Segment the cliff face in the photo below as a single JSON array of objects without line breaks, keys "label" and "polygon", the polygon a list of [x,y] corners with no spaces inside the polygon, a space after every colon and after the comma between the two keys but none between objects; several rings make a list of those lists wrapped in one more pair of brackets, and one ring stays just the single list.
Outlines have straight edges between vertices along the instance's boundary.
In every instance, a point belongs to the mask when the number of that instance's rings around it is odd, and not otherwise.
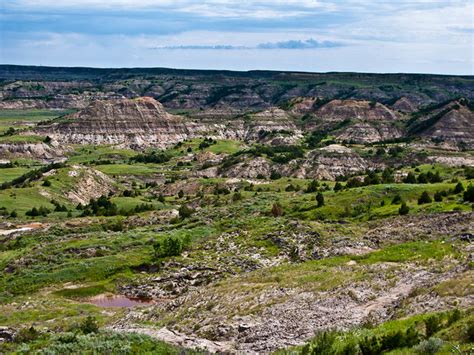
[{"label": "cliff face", "polygon": [[314,111],[315,115],[325,121],[342,121],[346,119],[353,119],[373,121],[392,121],[400,118],[399,114],[380,103],[373,103],[363,100],[333,100]]},{"label": "cliff face", "polygon": [[39,132],[47,134],[61,142],[81,144],[110,144],[130,146],[165,146],[188,138],[190,134],[187,126],[181,117],[169,114],[160,103],[153,99],[145,97],[131,100],[126,99],[103,101],[95,101],[86,108],[65,118],[66,121],[38,128]]},{"label": "cliff face", "polygon": [[420,135],[424,137],[455,144],[464,146],[470,149],[474,148],[474,112],[462,101],[455,101],[438,110],[420,123],[421,128],[424,128],[422,123],[425,123],[426,128],[421,130]]}]

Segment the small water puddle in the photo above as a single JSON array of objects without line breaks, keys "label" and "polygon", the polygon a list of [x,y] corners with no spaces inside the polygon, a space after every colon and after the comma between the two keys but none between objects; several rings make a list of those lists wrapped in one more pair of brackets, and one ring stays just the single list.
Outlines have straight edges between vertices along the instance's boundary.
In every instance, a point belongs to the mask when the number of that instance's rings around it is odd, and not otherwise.
[{"label": "small water puddle", "polygon": [[113,307],[130,308],[138,306],[144,306],[156,304],[152,299],[133,298],[122,295],[109,295],[101,294],[103,295],[98,295],[91,298],[86,302],[94,304],[100,307]]}]

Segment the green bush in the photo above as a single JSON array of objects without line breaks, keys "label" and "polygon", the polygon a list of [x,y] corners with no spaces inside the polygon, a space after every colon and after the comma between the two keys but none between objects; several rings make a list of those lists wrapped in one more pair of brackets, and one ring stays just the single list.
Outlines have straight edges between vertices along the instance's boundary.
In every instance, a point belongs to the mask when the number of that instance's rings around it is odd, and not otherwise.
[{"label": "green bush", "polygon": [[418,203],[419,205],[427,203],[431,203],[432,201],[432,200],[427,191],[423,191],[419,198],[418,199]]},{"label": "green bush", "polygon": [[96,319],[92,316],[88,316],[79,326],[79,330],[84,334],[98,333],[99,329]]},{"label": "green bush", "polygon": [[428,355],[433,355],[437,353],[441,349],[443,345],[443,341],[441,339],[432,337],[427,340],[424,340],[417,345],[414,350],[419,354]]},{"label": "green bush", "polygon": [[402,204],[400,208],[399,209],[399,214],[402,215],[406,215],[408,214],[410,209],[409,208],[405,202],[402,202]]},{"label": "green bush", "polygon": [[179,238],[173,237],[166,237],[163,242],[157,241],[153,244],[155,258],[161,258],[175,256],[179,256],[182,252],[184,248],[184,244]]},{"label": "green bush", "polygon": [[179,217],[182,219],[188,218],[193,214],[194,210],[190,208],[186,205],[181,205],[178,211],[179,213]]},{"label": "green bush", "polygon": [[317,206],[318,208],[324,206],[325,204],[324,197],[322,193],[320,191],[316,196]]},{"label": "green bush", "polygon": [[474,202],[474,187],[473,185],[469,185],[467,189],[464,193],[463,196],[463,200],[466,202]]}]

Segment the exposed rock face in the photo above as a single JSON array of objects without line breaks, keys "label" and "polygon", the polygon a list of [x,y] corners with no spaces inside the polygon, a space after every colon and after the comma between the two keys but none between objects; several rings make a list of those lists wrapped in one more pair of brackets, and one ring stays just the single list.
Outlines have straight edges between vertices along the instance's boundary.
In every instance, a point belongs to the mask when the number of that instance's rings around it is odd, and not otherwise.
[{"label": "exposed rock face", "polygon": [[108,192],[115,191],[114,180],[109,177],[100,171],[82,166],[74,165],[68,173],[69,176],[77,179],[73,189],[64,193],[71,202],[78,204],[77,203],[84,205],[88,204],[91,199],[96,199],[103,195],[108,195]]},{"label": "exposed rock face", "polygon": [[29,158],[49,160],[54,159],[61,158],[64,153],[64,149],[44,143],[0,143],[0,157],[9,159],[14,158]]},{"label": "exposed rock face", "polygon": [[235,165],[228,169],[223,175],[227,177],[246,178],[256,178],[260,176],[269,177],[271,172],[271,164],[266,159],[259,157],[253,159],[242,162]]},{"label": "exposed rock face", "polygon": [[358,143],[370,143],[383,141],[403,137],[403,131],[389,122],[374,122],[362,121],[345,128],[336,135],[337,140]]},{"label": "exposed rock face", "polygon": [[372,105],[369,101],[359,100],[332,100],[315,111],[316,116],[326,121],[342,121],[348,119],[357,119],[373,121],[390,121],[398,119],[399,115],[384,105],[379,103]]},{"label": "exposed rock face", "polygon": [[274,107],[252,115],[252,120],[246,124],[245,131],[245,140],[259,141],[275,145],[284,144],[292,144],[302,137],[302,132],[296,125],[294,121],[284,110]]},{"label": "exposed rock face", "polygon": [[438,139],[455,143],[461,143],[470,148],[474,147],[474,112],[468,107],[458,103],[454,103],[447,108],[448,112],[444,114],[432,125],[421,133],[422,136]]},{"label": "exposed rock face", "polygon": [[418,107],[417,108],[417,104],[408,98],[407,97],[403,97],[399,99],[391,106],[395,109],[401,112],[407,113],[411,113],[416,111]]},{"label": "exposed rock face", "polygon": [[300,167],[300,173],[303,177],[329,180],[333,180],[338,176],[356,173],[363,171],[368,168],[374,168],[375,166],[370,162],[362,158],[355,152],[348,148],[337,145],[333,145],[320,149],[309,152],[307,159]]},{"label": "exposed rock face", "polygon": [[64,142],[83,144],[109,144],[129,146],[165,146],[188,138],[189,130],[181,117],[172,115],[166,112],[162,105],[154,99],[145,97],[131,100],[127,99],[107,101],[95,101],[85,109],[67,117],[69,121],[39,128],[39,131],[45,132],[60,141]]}]

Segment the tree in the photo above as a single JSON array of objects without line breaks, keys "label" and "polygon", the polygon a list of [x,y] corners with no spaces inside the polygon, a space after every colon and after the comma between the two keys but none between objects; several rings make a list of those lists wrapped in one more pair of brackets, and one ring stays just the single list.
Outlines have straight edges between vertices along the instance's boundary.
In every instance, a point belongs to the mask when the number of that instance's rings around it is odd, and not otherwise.
[{"label": "tree", "polygon": [[320,185],[318,181],[316,180],[312,180],[308,185],[305,191],[307,193],[312,193],[316,192]]},{"label": "tree", "polygon": [[434,195],[434,201],[439,202],[441,202],[443,199],[443,194],[439,191],[437,191]]},{"label": "tree", "polygon": [[162,203],[165,203],[165,198],[163,194],[160,194],[158,197],[158,201]]},{"label": "tree", "polygon": [[463,196],[463,200],[466,202],[474,202],[474,187],[473,185],[469,185],[467,189],[464,193]]},{"label": "tree", "polygon": [[183,206],[180,206],[179,210],[178,210],[180,218],[183,219],[190,217],[194,211],[186,205],[181,205]]},{"label": "tree", "polygon": [[431,203],[432,201],[432,200],[427,191],[423,191],[419,198],[418,199],[418,203],[419,205],[427,203]]},{"label": "tree", "polygon": [[399,214],[401,215],[405,215],[409,213],[409,208],[405,202],[402,202],[401,207],[399,209]]},{"label": "tree", "polygon": [[336,182],[335,186],[334,187],[334,191],[336,191],[336,192],[341,190],[343,189],[343,185],[339,182]]},{"label": "tree", "polygon": [[403,180],[404,183],[413,184],[417,183],[417,180],[415,174],[411,172],[408,173],[408,174]]},{"label": "tree", "polygon": [[49,187],[51,186],[51,181],[49,179],[45,179],[42,185],[42,186]]},{"label": "tree", "polygon": [[317,205],[318,208],[324,206],[325,204],[324,197],[322,193],[320,192],[319,192],[316,197]]},{"label": "tree", "polygon": [[392,200],[391,204],[394,205],[399,204],[403,202],[401,197],[400,194],[396,194]]},{"label": "tree", "polygon": [[393,174],[393,170],[389,168],[385,168],[382,174],[382,182],[385,183],[392,183],[395,181],[394,178]]},{"label": "tree", "polygon": [[284,212],[282,207],[279,203],[275,203],[272,205],[271,214],[275,217],[277,217],[282,216]]},{"label": "tree", "polygon": [[180,199],[184,197],[184,193],[183,190],[180,190],[178,193],[178,198],[180,198]]},{"label": "tree", "polygon": [[237,191],[237,192],[234,193],[232,197],[232,200],[235,201],[233,202],[238,201],[242,199],[242,197],[241,193]]},{"label": "tree", "polygon": [[79,328],[84,334],[97,333],[99,330],[99,328],[96,320],[95,317],[89,316],[80,324]]},{"label": "tree", "polygon": [[463,185],[460,181],[455,187],[453,191],[455,193],[453,194],[458,194],[464,191],[465,190]]}]

